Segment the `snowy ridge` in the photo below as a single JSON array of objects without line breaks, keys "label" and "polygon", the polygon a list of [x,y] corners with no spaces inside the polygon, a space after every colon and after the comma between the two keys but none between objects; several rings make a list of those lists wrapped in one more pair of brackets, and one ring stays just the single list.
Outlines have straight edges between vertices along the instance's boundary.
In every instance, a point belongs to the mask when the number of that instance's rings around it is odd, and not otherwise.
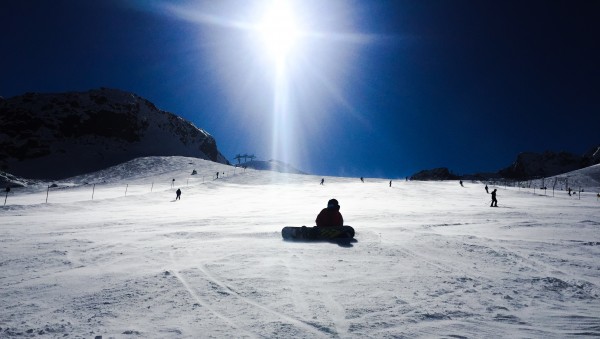
[{"label": "snowy ridge", "polygon": [[[91,174],[57,181],[46,205],[46,185],[16,188],[9,194],[6,206],[0,208],[0,296],[4,311],[0,313],[0,337],[99,337],[187,338],[208,337],[262,338],[267,337],[303,338],[502,337],[560,338],[600,336],[600,220],[596,192],[586,191],[576,198],[565,194],[549,197],[525,189],[490,186],[498,190],[499,208],[491,208],[482,183],[434,182],[398,181],[389,186],[389,180],[325,177],[325,185],[319,185],[321,177],[252,170],[242,171],[222,164],[186,157],[144,157]],[[312,225],[317,214],[333,196],[339,200],[345,223],[356,228],[356,243],[307,243],[282,241],[280,231],[285,225]],[[592,177],[599,171],[595,165],[582,174]],[[177,187],[183,191],[181,200],[174,201]],[[92,182],[98,194],[91,200]],[[124,195],[126,184],[134,191]],[[217,171],[227,175],[213,178]]]},{"label": "snowy ridge", "polygon": [[573,190],[578,190],[582,189],[585,191],[596,192],[600,192],[600,164],[592,166],[566,173],[542,179],[532,180],[532,184],[538,187],[544,187],[551,188],[556,184],[556,189],[564,190],[566,191],[569,187]]}]

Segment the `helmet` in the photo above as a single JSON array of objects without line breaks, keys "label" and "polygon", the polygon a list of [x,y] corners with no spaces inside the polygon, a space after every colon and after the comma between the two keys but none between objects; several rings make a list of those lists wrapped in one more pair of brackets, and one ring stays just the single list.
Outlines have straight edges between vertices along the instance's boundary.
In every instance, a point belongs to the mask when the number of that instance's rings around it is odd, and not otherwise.
[{"label": "helmet", "polygon": [[330,199],[328,202],[327,208],[332,209],[339,209],[340,207],[337,200],[335,199]]}]

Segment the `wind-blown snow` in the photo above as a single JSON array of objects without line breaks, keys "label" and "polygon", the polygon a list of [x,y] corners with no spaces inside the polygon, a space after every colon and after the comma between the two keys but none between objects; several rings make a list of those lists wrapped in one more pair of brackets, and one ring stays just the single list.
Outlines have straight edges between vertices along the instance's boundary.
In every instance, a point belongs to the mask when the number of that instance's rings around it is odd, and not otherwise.
[{"label": "wind-blown snow", "polygon": [[[574,197],[557,190],[554,197],[519,188],[489,187],[498,189],[499,208],[491,208],[482,184],[466,182],[464,189],[456,182],[394,182],[391,188],[388,180],[325,177],[325,185],[319,185],[321,177],[239,169],[198,159],[178,157],[141,158],[101,172],[58,182],[48,192],[45,185],[13,189],[0,213],[0,337],[49,337],[180,338],[217,337],[240,338],[275,337],[287,338],[508,337],[558,338],[600,335],[600,202],[590,189]],[[338,198],[345,221],[356,229],[356,243],[282,241],[280,230],[284,225],[311,225],[329,198]],[[181,201],[174,200],[177,187],[183,191]]]}]

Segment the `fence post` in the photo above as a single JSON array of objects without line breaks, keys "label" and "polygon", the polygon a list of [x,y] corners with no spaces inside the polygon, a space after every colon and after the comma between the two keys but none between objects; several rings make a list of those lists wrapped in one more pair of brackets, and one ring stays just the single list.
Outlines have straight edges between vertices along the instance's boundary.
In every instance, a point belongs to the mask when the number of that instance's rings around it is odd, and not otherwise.
[{"label": "fence post", "polygon": [[95,184],[93,184],[92,201],[94,198],[95,188]]},{"label": "fence post", "polygon": [[48,185],[47,189],[47,193],[46,202],[47,204],[48,198],[50,185]]},{"label": "fence post", "polygon": [[125,196],[127,195],[128,185],[129,184],[126,185]]},{"label": "fence post", "polygon": [[154,183],[152,181],[151,192],[153,191],[153,185]]}]

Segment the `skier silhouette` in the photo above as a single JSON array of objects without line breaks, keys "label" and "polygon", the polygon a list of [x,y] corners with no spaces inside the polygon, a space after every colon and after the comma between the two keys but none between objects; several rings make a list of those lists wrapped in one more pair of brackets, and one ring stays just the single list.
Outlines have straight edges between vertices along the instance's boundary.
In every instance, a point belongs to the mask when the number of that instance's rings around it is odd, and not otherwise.
[{"label": "skier silhouette", "polygon": [[485,187],[486,193],[490,194],[489,193],[487,183]]},{"label": "skier silhouette", "polygon": [[494,189],[491,194],[492,195],[492,199],[490,207],[498,207],[497,204],[496,191],[498,190]]},{"label": "skier silhouette", "polygon": [[180,200],[181,192],[181,190],[179,189],[177,189],[176,194],[176,199],[174,200]]},{"label": "skier silhouette", "polygon": [[320,185],[324,185],[324,179],[323,177],[320,183]]}]

